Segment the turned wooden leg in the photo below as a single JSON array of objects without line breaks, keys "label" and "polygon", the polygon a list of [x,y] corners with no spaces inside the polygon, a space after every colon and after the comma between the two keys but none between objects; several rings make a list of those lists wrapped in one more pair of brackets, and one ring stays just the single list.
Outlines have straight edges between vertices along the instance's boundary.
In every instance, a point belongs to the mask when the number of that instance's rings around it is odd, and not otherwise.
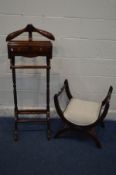
[{"label": "turned wooden leg", "polygon": [[18,141],[19,137],[18,130],[18,124],[16,120],[15,121],[13,134],[14,141]]},{"label": "turned wooden leg", "polygon": [[50,120],[50,116],[48,112],[47,117],[47,137],[49,141],[51,138],[51,133]]},{"label": "turned wooden leg", "polygon": [[[50,68],[47,68],[46,73],[46,87],[47,85],[46,92],[46,97],[47,111],[47,136],[49,141],[51,137],[50,119]],[[50,67],[50,60],[48,56],[47,61],[47,66]]]}]

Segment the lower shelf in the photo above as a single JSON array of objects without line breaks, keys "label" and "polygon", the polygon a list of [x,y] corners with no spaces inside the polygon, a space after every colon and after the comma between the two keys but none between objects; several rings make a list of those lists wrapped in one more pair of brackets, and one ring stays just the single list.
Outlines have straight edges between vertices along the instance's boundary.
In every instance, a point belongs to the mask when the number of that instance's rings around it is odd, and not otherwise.
[{"label": "lower shelf", "polygon": [[46,109],[23,109],[22,110],[18,110],[17,109],[16,114],[48,114],[50,112]]},{"label": "lower shelf", "polygon": [[47,122],[48,120],[46,118],[42,119],[38,118],[28,118],[24,117],[26,118],[18,118],[16,122],[19,123],[35,123],[33,122],[38,123],[43,123],[43,124]]}]

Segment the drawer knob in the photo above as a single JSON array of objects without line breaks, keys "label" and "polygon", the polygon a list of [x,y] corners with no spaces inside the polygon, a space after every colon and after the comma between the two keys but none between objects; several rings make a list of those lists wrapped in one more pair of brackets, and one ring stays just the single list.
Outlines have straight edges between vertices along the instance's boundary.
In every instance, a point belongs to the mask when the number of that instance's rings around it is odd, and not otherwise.
[{"label": "drawer knob", "polygon": [[41,48],[38,50],[42,51],[44,49]]}]

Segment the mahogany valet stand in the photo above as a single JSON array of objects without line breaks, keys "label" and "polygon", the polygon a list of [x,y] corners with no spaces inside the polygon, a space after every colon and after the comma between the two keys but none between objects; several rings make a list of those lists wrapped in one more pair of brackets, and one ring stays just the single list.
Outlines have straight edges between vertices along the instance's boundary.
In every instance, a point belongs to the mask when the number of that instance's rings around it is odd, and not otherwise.
[{"label": "mahogany valet stand", "polygon": [[[29,24],[24,28],[15,32],[11,33],[6,37],[6,41],[8,42],[8,57],[10,60],[10,67],[12,71],[13,90],[14,98],[14,110],[15,122],[13,136],[14,134],[14,140],[17,141],[18,139],[19,134],[18,133],[18,125],[19,123],[34,122],[41,122],[47,124],[47,136],[49,140],[51,135],[50,126],[50,67],[50,61],[52,57],[52,45],[51,41],[34,41],[32,38],[32,33],[35,32],[36,32],[47,38],[51,40],[55,40],[55,37],[50,33],[46,31],[44,31],[40,29],[35,28],[32,24]],[[16,80],[16,69],[45,69],[46,71],[46,108],[44,109],[18,109],[17,95]],[[45,56],[46,58],[46,64],[44,65],[16,65],[15,62],[15,56],[19,56],[30,57],[30,58],[40,56]],[[27,117],[28,118],[23,117],[19,117],[19,113],[20,115],[29,114],[46,114],[46,118],[40,120],[39,118]],[[25,32],[28,32],[28,39],[27,41],[19,40],[11,40],[23,33]]]}]

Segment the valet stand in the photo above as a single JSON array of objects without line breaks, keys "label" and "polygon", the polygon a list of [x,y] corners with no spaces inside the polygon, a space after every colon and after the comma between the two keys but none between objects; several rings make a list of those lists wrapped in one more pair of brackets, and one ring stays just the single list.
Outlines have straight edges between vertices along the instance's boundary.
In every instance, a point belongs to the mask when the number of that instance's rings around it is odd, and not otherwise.
[{"label": "valet stand", "polygon": [[[35,28],[32,24],[28,24],[25,28],[22,29],[9,34],[6,38],[8,49],[8,57],[10,60],[10,68],[12,71],[13,90],[14,98],[14,112],[15,120],[13,136],[14,134],[14,140],[17,141],[19,137],[18,130],[18,125],[19,123],[36,122],[40,122],[47,124],[47,136],[49,140],[51,136],[50,125],[50,70],[51,66],[50,65],[50,61],[52,57],[52,44],[50,40],[55,40],[55,37],[50,33],[46,31],[39,29]],[[44,109],[19,109],[18,106],[17,96],[16,79],[16,69],[45,69],[46,71],[46,108]],[[29,58],[29,57],[32,58],[39,56],[45,56],[46,58],[46,64],[44,65],[16,65],[15,62],[15,56],[23,56]],[[37,41],[33,40],[32,36],[33,32],[35,32],[49,39],[48,41]],[[29,114],[46,114],[46,118],[43,119],[30,117],[19,117],[19,113],[20,115]],[[19,40],[12,40],[16,37],[25,32],[26,32],[28,33],[28,39],[27,41]]]}]

